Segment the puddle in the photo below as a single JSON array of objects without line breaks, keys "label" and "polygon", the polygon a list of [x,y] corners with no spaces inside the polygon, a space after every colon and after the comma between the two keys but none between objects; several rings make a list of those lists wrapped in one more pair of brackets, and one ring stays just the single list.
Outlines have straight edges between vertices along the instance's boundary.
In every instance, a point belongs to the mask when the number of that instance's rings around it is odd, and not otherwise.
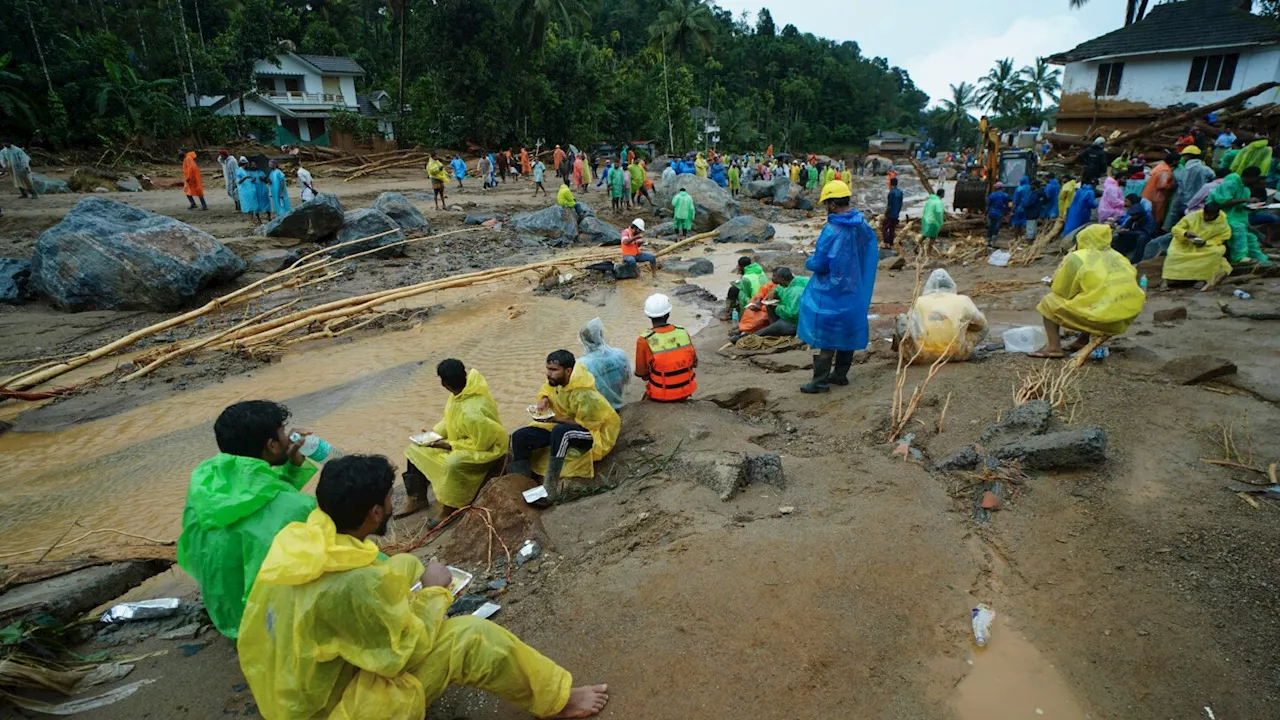
[{"label": "puddle", "polygon": [[1088,713],[1057,670],[1039,650],[1006,622],[1003,615],[997,615],[990,640],[985,648],[972,647],[972,669],[955,688],[950,704],[961,720],[1018,720],[1040,718],[1078,720],[1095,717]]},{"label": "puddle", "polygon": [[[197,390],[179,392],[114,416],[47,433],[7,433],[0,436],[0,462],[6,481],[0,489],[0,554],[44,546],[60,538],[75,521],[83,529],[115,528],[165,541],[177,538],[190,469],[217,452],[211,424],[225,406],[243,400],[268,397],[291,406],[294,423],[314,430],[345,451],[384,454],[399,463],[408,435],[437,422],[447,396],[435,373],[435,363],[452,356],[484,372],[506,425],[513,430],[528,421],[524,411],[542,382],[545,355],[561,347],[579,354],[578,329],[595,315],[603,318],[608,342],[632,355],[636,337],[651,324],[641,311],[645,297],[654,292],[668,291],[682,280],[662,273],[659,278],[625,282],[589,302],[534,295],[526,282],[450,290],[417,298],[413,306],[445,305],[419,327],[343,343],[322,341],[304,343],[275,363]],[[734,247],[716,246],[712,254],[718,274],[693,281],[719,296],[724,294]],[[697,332],[711,321],[712,312],[673,298],[673,321]],[[628,389],[628,399],[640,399],[640,386],[634,381]]]}]

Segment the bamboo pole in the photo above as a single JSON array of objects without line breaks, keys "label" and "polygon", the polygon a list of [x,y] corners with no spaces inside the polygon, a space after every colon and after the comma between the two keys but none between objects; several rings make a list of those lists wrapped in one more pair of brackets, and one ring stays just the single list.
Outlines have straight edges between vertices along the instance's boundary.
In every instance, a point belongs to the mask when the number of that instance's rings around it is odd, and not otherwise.
[{"label": "bamboo pole", "polygon": [[301,298],[296,298],[287,303],[259,314],[228,329],[215,334],[202,341],[183,346],[157,358],[142,368],[122,378],[117,382],[124,382],[147,375],[167,363],[178,358],[189,354],[225,336],[288,308],[299,302]]},{"label": "bamboo pole", "polygon": [[426,155],[422,155],[400,161],[388,163],[376,163],[372,166],[368,166],[363,170],[357,171],[345,178],[342,182],[348,182],[354,179],[379,171],[423,163],[430,158]]},{"label": "bamboo pole", "polygon": [[909,162],[915,171],[919,182],[920,182],[929,195],[933,195],[934,191],[930,182],[926,174],[913,157],[908,157]]}]

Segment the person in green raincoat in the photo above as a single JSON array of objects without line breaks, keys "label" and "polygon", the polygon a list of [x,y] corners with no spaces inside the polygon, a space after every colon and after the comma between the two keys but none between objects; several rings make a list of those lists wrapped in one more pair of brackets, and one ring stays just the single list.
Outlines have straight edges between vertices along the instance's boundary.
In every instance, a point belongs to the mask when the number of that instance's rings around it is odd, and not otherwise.
[{"label": "person in green raincoat", "polygon": [[749,256],[741,256],[737,262],[737,272],[742,276],[737,280],[732,282],[726,294],[725,305],[725,314],[731,313],[735,307],[741,314],[763,286],[767,285],[768,279],[762,266]]},{"label": "person in green raincoat", "polygon": [[[1267,174],[1270,168],[1272,160],[1272,150],[1269,146],[1267,139],[1261,139],[1248,144],[1234,156],[1230,158],[1230,168],[1233,173],[1241,174],[1247,167],[1258,167],[1263,177]],[[1224,161],[1228,158],[1224,157]]]},{"label": "person in green raincoat", "polygon": [[1270,264],[1270,260],[1260,249],[1257,238],[1249,229],[1249,212],[1247,206],[1251,198],[1251,194],[1238,173],[1232,172],[1209,194],[1207,201],[1217,203],[1225,215],[1232,231],[1232,236],[1228,243],[1227,259],[1233,263],[1241,262],[1251,259],[1263,264]]},{"label": "person in green raincoat", "polygon": [[[213,426],[220,453],[200,464],[192,473],[176,550],[177,564],[197,581],[209,616],[220,633],[235,640],[251,586],[277,532],[289,523],[304,521],[316,506],[315,498],[300,491],[317,471],[299,453],[307,430],[284,428],[291,414],[285,406],[266,400],[239,402],[224,409]],[[296,442],[289,440],[292,432],[303,436]]]},{"label": "person in green raincoat", "polygon": [[620,164],[615,166],[608,171],[608,183],[612,208],[615,213],[621,213],[623,208],[623,201],[628,174],[627,174]]},{"label": "person in green raincoat", "polygon": [[692,197],[682,186],[672,200],[674,229],[678,232],[681,238],[687,237],[691,229],[695,213],[695,203]]},{"label": "person in green raincoat", "polygon": [[939,236],[945,217],[943,199],[946,190],[940,187],[935,193],[929,195],[923,208],[921,219],[921,236],[925,243],[926,248],[931,248],[934,240]]},{"label": "person in green raincoat", "polygon": [[819,173],[816,166],[810,165],[807,172],[806,189],[815,189],[818,187],[819,179]]}]

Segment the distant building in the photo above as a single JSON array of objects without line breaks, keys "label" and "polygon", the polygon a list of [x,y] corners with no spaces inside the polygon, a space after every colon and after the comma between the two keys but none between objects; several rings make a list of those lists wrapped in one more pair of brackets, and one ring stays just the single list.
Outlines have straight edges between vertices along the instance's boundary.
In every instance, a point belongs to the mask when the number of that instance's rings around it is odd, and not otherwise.
[{"label": "distant building", "polygon": [[876,134],[867,138],[869,152],[881,154],[902,154],[911,153],[920,142],[918,139],[895,132],[879,131]]},{"label": "distant building", "polygon": [[393,138],[394,104],[386,93],[381,91],[365,96],[356,96],[355,81],[366,74],[362,67],[350,57],[314,55],[288,52],[278,55],[275,63],[264,59],[256,62],[254,76],[255,91],[242,95],[201,96],[191,104],[211,108],[219,115],[238,115],[242,114],[252,117],[270,117],[276,120],[276,137],[261,140],[278,145],[314,144],[329,145],[327,120],[336,108],[375,117],[383,134]]},{"label": "distant building", "polygon": [[[1083,134],[1092,126],[1132,130],[1157,118],[1165,108],[1177,105],[1199,106],[1219,101],[1264,82],[1280,80],[1280,24],[1251,13],[1251,0],[1183,0],[1154,6],[1143,20],[1047,58],[1052,63],[1064,66],[1062,93],[1057,116],[1058,133]],[[1276,102],[1277,94],[1273,91],[1252,98],[1247,104],[1251,106]]]},{"label": "distant building", "polygon": [[691,116],[698,125],[697,147],[703,147],[718,145],[720,129],[716,114],[708,109],[701,107],[695,107],[690,110]]}]

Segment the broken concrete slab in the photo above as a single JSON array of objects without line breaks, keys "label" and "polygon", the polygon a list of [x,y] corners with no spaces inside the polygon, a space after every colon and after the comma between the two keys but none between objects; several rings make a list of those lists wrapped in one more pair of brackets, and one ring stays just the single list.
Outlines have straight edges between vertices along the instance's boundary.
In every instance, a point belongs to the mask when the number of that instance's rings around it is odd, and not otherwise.
[{"label": "broken concrete slab", "polygon": [[670,474],[676,477],[684,477],[709,488],[716,492],[722,501],[728,501],[739,489],[747,484],[747,458],[743,453],[718,451],[689,451],[680,455],[675,462]]},{"label": "broken concrete slab", "polygon": [[803,350],[793,350],[776,354],[751,356],[748,360],[752,364],[769,372],[781,373],[813,369],[813,354]]},{"label": "broken concrete slab", "polygon": [[765,453],[760,455],[748,457],[746,465],[747,482],[751,484],[765,483],[781,489],[785,489],[785,477],[781,457],[775,453]]},{"label": "broken concrete slab", "polygon": [[1181,306],[1173,308],[1156,311],[1153,316],[1154,322],[1171,322],[1179,320],[1185,320],[1188,316],[1186,308]]},{"label": "broken concrete slab", "polygon": [[1048,402],[1041,400],[1032,400],[1009,410],[1004,413],[1000,421],[989,425],[980,437],[979,444],[988,448],[1002,445],[1022,436],[1043,434],[1047,429],[1052,416],[1052,409]]},{"label": "broken concrete slab", "polygon": [[1176,358],[1164,364],[1161,369],[1161,373],[1173,383],[1181,385],[1194,385],[1237,373],[1237,366],[1230,360],[1220,357],[1203,354]]},{"label": "broken concrete slab", "polygon": [[1077,468],[1095,466],[1106,461],[1107,434],[1102,428],[1092,427],[1024,437],[1005,444],[993,450],[991,454],[1002,460],[1021,460],[1023,468],[1041,470]]},{"label": "broken concrete slab", "polygon": [[163,561],[116,563],[85,568],[51,578],[14,587],[0,596],[0,619],[6,619],[33,613],[48,614],[61,623],[71,622],[84,613],[121,595],[150,577],[166,570],[171,563]]},{"label": "broken concrete slab", "polygon": [[905,266],[905,258],[899,254],[891,257],[886,257],[878,262],[878,269],[887,271],[900,270]]}]

